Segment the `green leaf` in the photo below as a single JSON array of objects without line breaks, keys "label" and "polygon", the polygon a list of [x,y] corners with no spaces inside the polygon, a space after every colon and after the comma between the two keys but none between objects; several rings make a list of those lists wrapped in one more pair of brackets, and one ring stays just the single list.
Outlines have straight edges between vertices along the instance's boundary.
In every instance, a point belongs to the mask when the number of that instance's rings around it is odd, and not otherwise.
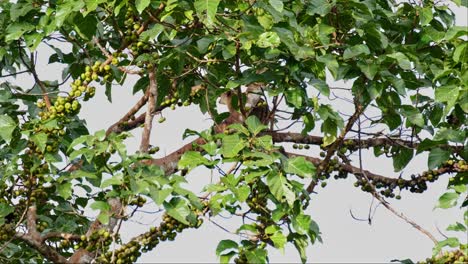
[{"label": "green leaf", "polygon": [[433,249],[433,256],[437,255],[441,250],[443,248],[447,246],[454,248],[459,247],[460,243],[458,239],[459,238],[452,237],[451,237],[439,242]]},{"label": "green leaf", "polygon": [[233,193],[234,193],[239,202],[245,202],[246,200],[250,194],[250,189],[248,186],[244,185],[233,189]]},{"label": "green leaf", "polygon": [[212,26],[216,20],[215,16],[217,11],[218,6],[220,2],[220,0],[195,0],[194,4],[197,15],[204,21],[207,26]]},{"label": "green leaf", "polygon": [[286,173],[294,174],[304,178],[311,178],[316,175],[315,174],[316,169],[314,165],[314,164],[309,161],[308,161],[303,157],[293,157],[295,158],[290,158],[285,165],[284,169]]},{"label": "green leaf", "polygon": [[276,232],[270,236],[269,237],[269,238],[273,243],[276,249],[277,248],[283,250],[284,250],[284,247],[287,242],[287,239],[281,231],[278,231]]},{"label": "green leaf", "polygon": [[283,10],[284,6],[282,0],[269,0],[270,5],[277,11],[281,13],[282,11],[283,13]]},{"label": "green leaf", "polygon": [[456,205],[457,203],[457,199],[459,198],[459,194],[457,193],[451,192],[447,192],[440,196],[440,197],[437,204],[435,208],[440,208],[445,209],[450,208]]},{"label": "green leaf", "polygon": [[91,209],[96,210],[109,211],[111,209],[109,204],[107,202],[99,201],[95,201],[94,203],[90,205],[90,207]]},{"label": "green leaf", "polygon": [[65,182],[58,185],[57,192],[60,196],[66,200],[71,197],[72,193],[72,189],[73,187],[71,182]]},{"label": "green leaf", "polygon": [[8,42],[12,41],[17,40],[27,32],[34,30],[34,25],[24,22],[16,22],[11,24],[6,28],[6,32],[5,41]]},{"label": "green leaf", "polygon": [[364,44],[359,44],[354,46],[353,46],[346,49],[343,54],[343,59],[346,60],[352,58],[353,58],[362,54],[368,55],[370,52],[369,48]]},{"label": "green leaf", "polygon": [[404,70],[410,70],[412,69],[411,62],[406,55],[400,52],[398,52],[391,54],[387,55],[387,57],[395,59],[398,63],[399,67],[403,69]]},{"label": "green leaf", "polygon": [[359,61],[357,64],[361,71],[368,79],[373,80],[376,74],[380,71],[380,67],[377,65],[368,61],[364,62],[363,61]]},{"label": "green leaf", "polygon": [[226,250],[229,249],[236,249],[238,248],[238,244],[235,241],[231,240],[221,240],[218,244],[218,245],[216,249],[216,255],[219,256]]},{"label": "green leaf", "polygon": [[221,151],[223,155],[227,158],[229,158],[236,157],[240,151],[244,149],[246,146],[246,142],[242,139],[236,134],[232,135],[228,135],[223,137],[222,142],[222,146]]},{"label": "green leaf", "polygon": [[257,248],[256,248],[252,250],[245,251],[245,256],[247,257],[248,263],[266,263],[267,261],[266,262],[267,253],[265,249]]},{"label": "green leaf", "polygon": [[302,213],[298,215],[297,215],[292,218],[292,224],[297,233],[302,234],[307,234],[310,228],[310,227],[312,220],[310,216],[309,215],[305,215]]},{"label": "green leaf", "polygon": [[468,229],[462,224],[457,222],[454,224],[452,224],[448,226],[446,230],[449,231],[460,231],[464,232]]},{"label": "green leaf", "polygon": [[321,16],[325,16],[326,15],[330,12],[332,8],[335,4],[335,0],[330,1],[326,0],[313,0],[315,1],[310,1],[308,9],[308,14],[313,15],[313,14],[317,14]]},{"label": "green leaf", "polygon": [[258,118],[254,115],[252,115],[248,117],[245,122],[249,131],[254,135],[252,136],[256,136],[258,133],[267,128],[267,126],[262,124]]},{"label": "green leaf", "polygon": [[202,148],[210,155],[213,156],[216,154],[217,147],[218,148],[215,142],[213,141],[211,141],[207,143],[200,146]]},{"label": "green leaf", "polygon": [[179,161],[178,166],[181,169],[188,169],[190,170],[201,165],[209,165],[211,162],[206,158],[202,156],[199,152],[193,151],[189,151],[184,153]]},{"label": "green leaf", "polygon": [[150,0],[136,0],[135,2],[135,6],[139,14],[141,14],[144,10],[144,9],[148,7],[151,2]]},{"label": "green leaf", "polygon": [[286,200],[287,203],[291,206],[292,206],[294,202],[296,197],[294,192],[291,189],[291,185],[288,181],[286,177],[282,174],[275,171],[271,171],[267,176],[267,184],[271,192],[275,197],[277,200],[282,201]]},{"label": "green leaf", "polygon": [[437,167],[446,161],[447,161],[450,156],[451,153],[449,151],[438,148],[435,148],[430,151],[428,159],[428,168],[432,170],[433,169]]},{"label": "green leaf", "polygon": [[284,93],[286,97],[287,102],[292,105],[296,108],[301,108],[302,106],[303,101],[302,92],[299,88],[291,88],[287,90]]},{"label": "green leaf", "polygon": [[421,25],[422,26],[428,25],[432,20],[433,18],[433,14],[432,9],[429,5],[429,7],[425,7],[420,10],[419,14]]},{"label": "green leaf", "polygon": [[32,135],[30,139],[37,145],[43,153],[46,148],[48,136],[47,134],[43,132],[39,132],[39,133]]},{"label": "green leaf", "polygon": [[256,43],[258,47],[263,48],[274,48],[278,47],[281,43],[281,41],[277,33],[275,32],[265,32],[260,35]]},{"label": "green leaf", "polygon": [[9,143],[12,137],[13,132],[17,126],[17,125],[11,117],[7,115],[0,115],[0,137],[8,143]]},{"label": "green leaf", "polygon": [[99,23],[95,16],[89,16],[83,17],[81,14],[77,14],[74,18],[74,24],[76,32],[83,38],[89,40],[91,40],[94,35],[96,32],[98,23]]},{"label": "green leaf", "polygon": [[56,12],[55,19],[55,23],[57,27],[61,27],[66,19],[70,17],[70,15],[74,12],[80,11],[85,5],[86,4],[82,1],[63,1],[58,7]]},{"label": "green leaf", "polygon": [[164,202],[164,207],[169,215],[180,222],[185,223],[183,224],[189,225],[189,223],[186,219],[186,218],[191,212],[191,211],[187,204],[186,200],[176,197],[175,197],[170,200],[170,202]]},{"label": "green leaf", "polygon": [[299,253],[302,263],[306,263],[307,259],[306,249],[308,245],[308,243],[307,236],[303,235],[295,234],[290,236],[292,236],[292,239],[289,239],[293,241],[294,245]]},{"label": "green leaf", "polygon": [[6,219],[5,220],[5,216],[6,216],[14,212],[15,211],[14,207],[4,203],[0,203],[0,225],[4,224]]},{"label": "green leaf", "polygon": [[162,205],[166,199],[172,193],[173,189],[174,188],[171,188],[159,189],[153,186],[150,186],[149,188],[150,192],[150,196],[155,203],[155,204],[160,205]]},{"label": "green leaf", "polygon": [[420,127],[424,127],[425,122],[424,119],[423,115],[419,112],[419,110],[412,106],[406,105],[405,105],[401,107],[402,109],[402,115],[406,117],[409,121],[411,123]]},{"label": "green leaf", "polygon": [[274,147],[273,146],[272,136],[268,135],[267,135],[259,137],[255,138],[254,138],[253,142],[255,146],[266,150],[270,150]]},{"label": "green leaf", "polygon": [[406,148],[402,147],[397,152],[393,157],[393,164],[395,171],[396,172],[400,171],[406,167],[411,160],[413,156],[413,152],[415,152],[411,149]]}]

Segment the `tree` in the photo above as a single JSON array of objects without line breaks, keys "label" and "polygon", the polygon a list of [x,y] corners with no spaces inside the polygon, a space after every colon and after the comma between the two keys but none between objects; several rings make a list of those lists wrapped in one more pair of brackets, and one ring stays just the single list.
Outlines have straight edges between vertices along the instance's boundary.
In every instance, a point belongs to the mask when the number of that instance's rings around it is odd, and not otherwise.
[{"label": "tree", "polygon": [[[454,14],[444,1],[413,1],[398,3],[391,1],[328,0],[172,1],[127,0],[61,1],[20,0],[0,2],[0,67],[3,80],[0,87],[0,218],[1,259],[15,262],[98,263],[134,263],[143,252],[153,250],[159,243],[174,240],[178,232],[197,227],[221,214],[240,217],[244,224],[238,227],[239,241],[221,240],[216,250],[221,262],[258,263],[268,262],[267,249],[283,249],[288,242],[296,246],[302,261],[306,262],[305,247],[321,240],[318,226],[306,212],[309,202],[331,178],[356,177],[355,186],[377,199],[381,204],[425,234],[435,243],[433,261],[462,261],[467,258],[466,242],[453,237],[440,241],[422,227],[393,208],[390,201],[408,192],[421,193],[441,177],[451,177],[446,193],[439,198],[438,208],[459,207],[466,211],[467,158],[468,60],[467,28],[454,26]],[[156,115],[164,122],[163,112],[193,104],[212,119],[212,127],[204,131],[187,130],[182,136],[194,138],[192,142],[165,156],[157,156],[158,146],[151,146],[151,138],[160,136],[153,123]],[[110,127],[90,135],[84,120],[77,116],[96,93],[104,92],[112,102],[112,87],[126,84],[131,75],[138,79],[133,88],[134,96],[143,95],[133,107]],[[121,226],[150,201],[164,210],[162,222],[126,242],[120,238]],[[38,45],[46,45],[55,51],[48,62],[63,64],[63,80],[41,80],[36,71]],[[200,166],[219,174],[219,182],[206,185],[202,195],[197,195],[184,177]],[[380,175],[367,169],[361,157],[368,149],[381,159],[392,159],[395,171],[401,176]],[[427,166],[416,175],[407,175],[403,172],[415,155],[427,155]],[[143,127],[138,153],[127,153],[125,140],[137,127]],[[23,77],[27,75],[35,79],[33,88],[18,87],[10,77]],[[468,215],[465,211],[463,223],[455,222],[448,230],[466,232]],[[347,80],[352,87],[332,87],[331,82]],[[95,219],[86,216],[85,208],[100,211]],[[446,247],[455,249],[444,255],[438,253]],[[454,4],[466,6],[466,1],[454,0]],[[227,106],[228,112],[223,112],[220,103]],[[66,52],[65,45],[71,45],[71,52]]]}]

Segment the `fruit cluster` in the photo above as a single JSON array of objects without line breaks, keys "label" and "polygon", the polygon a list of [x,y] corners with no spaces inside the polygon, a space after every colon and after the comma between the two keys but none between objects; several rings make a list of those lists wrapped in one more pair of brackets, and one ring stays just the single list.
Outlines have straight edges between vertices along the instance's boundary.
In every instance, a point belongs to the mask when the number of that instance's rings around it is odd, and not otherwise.
[{"label": "fruit cluster", "polygon": [[300,149],[298,150],[307,149],[305,150],[310,149],[310,145],[306,144],[305,145],[299,144],[293,144],[293,149]]},{"label": "fruit cluster", "polygon": [[159,227],[152,227],[149,232],[147,232],[141,235],[138,240],[133,240],[119,248],[113,254],[110,250],[98,258],[99,263],[111,263],[112,255],[116,257],[115,263],[119,264],[135,262],[142,252],[148,252],[158,245],[162,241],[167,241],[165,240],[173,241],[175,238],[178,232],[182,232],[185,228],[197,228],[204,222],[200,217],[195,225],[187,225],[180,222],[165,213],[162,218],[162,221]]},{"label": "fruit cluster", "polygon": [[464,250],[458,250],[449,252],[445,252],[442,256],[435,256],[431,258],[428,258],[424,261],[423,261],[417,263],[424,264],[442,264],[449,263],[460,264],[464,264],[468,262],[468,251]]},{"label": "fruit cluster", "polygon": [[[124,263],[135,262],[142,252],[148,252],[158,245],[162,241],[167,241],[165,240],[173,241],[178,233],[176,232],[181,232],[185,229],[191,227],[198,228],[203,223],[202,219],[198,219],[197,225],[190,226],[183,224],[170,216],[165,214],[159,227],[152,227],[149,232],[147,232],[140,236],[138,240],[133,240],[116,250],[113,255],[117,257],[115,263]],[[97,259],[99,263],[111,263],[112,252],[110,251],[103,255],[102,255]]]},{"label": "fruit cluster", "polygon": [[143,197],[142,196],[138,196],[132,200],[129,204],[130,205],[141,207],[143,207],[147,200]]},{"label": "fruit cluster", "polygon": [[84,248],[88,251],[92,252],[98,250],[98,249],[103,252],[108,251],[109,247],[112,242],[112,237],[110,236],[110,232],[105,229],[100,229],[93,232],[90,236],[82,235],[80,238],[81,242],[80,240],[76,245],[75,243],[74,249],[76,250],[80,248]]},{"label": "fruit cluster", "polygon": [[6,241],[10,239],[15,233],[14,226],[16,224],[12,223],[5,223],[7,224],[0,225],[0,241]]}]

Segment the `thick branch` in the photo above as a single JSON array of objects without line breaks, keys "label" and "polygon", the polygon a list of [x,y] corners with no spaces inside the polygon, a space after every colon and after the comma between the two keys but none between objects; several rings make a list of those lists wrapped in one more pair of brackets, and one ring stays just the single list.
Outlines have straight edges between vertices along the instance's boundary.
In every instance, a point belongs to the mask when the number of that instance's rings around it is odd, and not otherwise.
[{"label": "thick branch", "polygon": [[[347,142],[347,146],[355,149],[358,148],[368,148],[378,146],[403,146],[408,148],[417,149],[420,143],[412,142],[407,140],[403,140],[398,138],[386,137],[379,137],[375,138],[361,139],[360,145],[358,139],[345,139],[342,141]],[[274,142],[287,142],[303,144],[319,145],[323,144],[323,137],[310,135],[304,135],[300,133],[286,132],[278,132],[271,131],[263,133],[265,134],[271,135]],[[444,145],[438,146],[444,149],[450,149],[456,151],[461,151],[463,148],[463,146],[458,146],[448,145]]]},{"label": "thick branch", "polygon": [[34,206],[30,206],[27,211],[26,221],[27,227],[27,233],[15,233],[14,237],[21,240],[36,250],[42,255],[46,258],[56,263],[65,263],[68,261],[56,251],[47,245],[39,232],[37,231],[36,226],[37,215],[36,212],[37,208]]},{"label": "thick branch", "polygon": [[[147,101],[149,95],[150,89],[147,89],[146,93],[122,118],[107,129],[106,134],[107,135],[108,135],[113,132],[118,133],[122,132],[121,128],[119,128],[122,124],[130,119],[137,112],[142,108]],[[143,121],[144,119],[144,114],[143,116]]]},{"label": "thick branch", "polygon": [[150,137],[152,128],[152,124],[157,95],[157,82],[156,80],[154,71],[151,70],[149,73],[149,78],[150,82],[149,87],[149,95],[147,103],[148,107],[145,116],[145,122],[143,130],[141,143],[140,148],[140,152],[147,152],[149,147]]},{"label": "thick branch", "polygon": [[[355,104],[355,111],[351,117],[349,119],[344,129],[340,135],[330,147],[328,148],[327,153],[324,159],[317,168],[316,175],[320,176],[323,171],[327,167],[329,162],[331,158],[339,147],[340,147],[343,142],[346,135],[351,129],[356,121],[357,121],[359,117],[364,110],[363,106],[359,104]],[[314,179],[309,185],[306,190],[308,191],[306,192],[312,193],[316,183]]]}]

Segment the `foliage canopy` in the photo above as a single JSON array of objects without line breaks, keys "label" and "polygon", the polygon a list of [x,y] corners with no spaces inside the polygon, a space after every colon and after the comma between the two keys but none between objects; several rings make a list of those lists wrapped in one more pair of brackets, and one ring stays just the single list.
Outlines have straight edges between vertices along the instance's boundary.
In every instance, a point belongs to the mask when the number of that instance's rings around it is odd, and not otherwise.
[{"label": "foliage canopy", "polygon": [[[0,3],[0,198],[0,258],[21,263],[38,262],[77,263],[124,263],[136,261],[142,252],[151,251],[160,243],[173,239],[186,228],[195,228],[221,214],[242,217],[244,224],[238,227],[239,241],[222,240],[216,249],[221,262],[265,263],[271,248],[283,249],[288,242],[296,247],[302,261],[306,261],[306,246],[321,241],[319,227],[306,212],[312,193],[331,178],[340,179],[351,175],[356,178],[355,186],[369,193],[391,210],[389,200],[407,192],[421,193],[441,177],[450,177],[446,193],[439,198],[438,208],[459,207],[466,210],[467,159],[468,65],[467,28],[454,25],[454,14],[447,4],[467,5],[466,1],[413,1],[398,3],[387,0],[366,1],[354,0],[260,0],[240,1],[198,0],[192,1],[106,0],[19,0]],[[165,122],[162,112],[190,105],[195,106],[212,119],[212,127],[204,131],[187,130],[182,136],[195,138],[192,142],[165,156],[157,155],[158,148],[150,145],[154,115],[160,116],[159,122]],[[77,116],[96,93],[105,93],[110,102],[114,86],[128,86],[131,78],[138,79],[132,88],[134,94],[141,97],[128,113],[107,129],[89,134],[85,121]],[[128,221],[149,200],[165,211],[161,223],[129,241],[120,240],[121,222]],[[427,155],[427,166],[415,175],[402,174],[397,178],[368,171],[362,164],[361,155],[367,148],[381,159],[392,159],[395,172],[405,171],[415,155]],[[48,62],[63,64],[62,80],[44,80],[36,73],[37,53],[42,47],[54,49]],[[219,173],[219,182],[206,185],[201,196],[192,191],[184,176],[200,166]],[[463,261],[466,244],[452,236],[440,242],[419,226],[435,243],[434,256],[445,246],[462,249],[438,258]],[[137,127],[143,127],[139,152],[128,154],[125,140]],[[13,77],[23,78],[27,75],[35,80],[32,88],[17,86]],[[450,226],[448,230],[466,232],[468,217],[466,212],[463,221]],[[330,83],[344,80],[351,84],[351,88],[335,87]],[[85,208],[100,211],[96,219],[86,217]],[[220,102],[228,106],[228,113],[222,110]]]}]

